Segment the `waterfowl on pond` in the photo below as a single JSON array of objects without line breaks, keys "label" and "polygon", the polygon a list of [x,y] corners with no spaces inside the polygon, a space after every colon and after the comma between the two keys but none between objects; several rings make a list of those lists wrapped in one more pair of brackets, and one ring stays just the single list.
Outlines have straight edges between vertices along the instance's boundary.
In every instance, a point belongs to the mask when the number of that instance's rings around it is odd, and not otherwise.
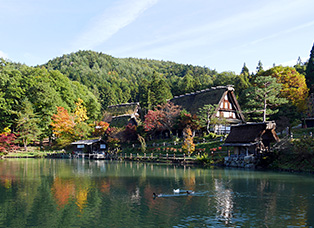
[{"label": "waterfowl on pond", "polygon": [[186,191],[187,194],[194,194],[196,192],[192,191]]},{"label": "waterfowl on pond", "polygon": [[161,197],[162,195],[163,194],[158,194],[158,195],[155,193],[153,193],[153,197],[156,198],[157,197]]},{"label": "waterfowl on pond", "polygon": [[173,189],[173,192],[176,193],[180,193],[180,189]]}]

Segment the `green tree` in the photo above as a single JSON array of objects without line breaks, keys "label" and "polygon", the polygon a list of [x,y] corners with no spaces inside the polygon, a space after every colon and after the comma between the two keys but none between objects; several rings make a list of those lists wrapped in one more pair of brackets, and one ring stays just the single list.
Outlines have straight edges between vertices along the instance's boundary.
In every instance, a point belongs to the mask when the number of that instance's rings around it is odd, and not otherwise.
[{"label": "green tree", "polygon": [[38,126],[39,120],[34,113],[32,105],[30,101],[26,98],[25,98],[22,103],[21,111],[16,115],[18,116],[17,123],[17,128],[19,136],[18,138],[22,141],[25,151],[27,150],[27,146],[30,141],[36,141],[41,132],[39,127]]},{"label": "green tree", "polygon": [[261,72],[265,69],[263,69],[263,65],[260,59],[256,68],[257,72],[257,73]]},{"label": "green tree", "polygon": [[265,122],[268,114],[269,115],[275,114],[278,110],[279,106],[288,102],[286,98],[279,97],[282,86],[281,84],[277,82],[277,79],[271,76],[256,76],[253,83],[253,87],[249,88],[245,91],[247,101],[246,104],[246,109],[245,113],[251,114],[252,113],[255,115],[259,113],[262,114],[262,121]]},{"label": "green tree", "polygon": [[217,117],[214,115],[218,106],[217,105],[207,104],[209,105],[204,105],[203,107],[199,109],[198,114],[198,115],[200,122],[200,126],[202,127],[206,127],[207,132],[210,133],[210,126],[216,124],[218,121],[218,117]]},{"label": "green tree", "polygon": [[306,81],[311,93],[314,91],[314,43],[313,46],[311,50],[310,57],[306,67]]},{"label": "green tree", "polygon": [[249,70],[246,65],[246,63],[244,63],[244,64],[241,71],[240,75],[245,75],[243,76],[249,77]]},{"label": "green tree", "polygon": [[161,105],[166,103],[167,99],[170,99],[172,96],[170,89],[170,88],[164,79],[156,72],[154,72],[151,83],[150,90],[150,94],[149,94],[152,107],[148,107],[151,109],[157,106],[157,105]]}]

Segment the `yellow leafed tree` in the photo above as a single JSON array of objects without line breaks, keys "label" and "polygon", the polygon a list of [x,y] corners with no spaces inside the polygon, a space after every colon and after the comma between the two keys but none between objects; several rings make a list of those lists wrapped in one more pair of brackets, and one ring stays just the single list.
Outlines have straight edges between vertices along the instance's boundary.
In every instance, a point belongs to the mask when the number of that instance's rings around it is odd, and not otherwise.
[{"label": "yellow leafed tree", "polygon": [[87,114],[87,110],[83,103],[83,100],[79,98],[78,97],[78,102],[76,102],[76,107],[74,113],[76,118],[76,122],[83,122],[88,119]]},{"label": "yellow leafed tree", "polygon": [[184,142],[182,146],[183,151],[187,154],[190,155],[195,151],[195,145],[193,141],[193,139],[192,132],[190,127],[186,127],[183,132],[184,134]]}]

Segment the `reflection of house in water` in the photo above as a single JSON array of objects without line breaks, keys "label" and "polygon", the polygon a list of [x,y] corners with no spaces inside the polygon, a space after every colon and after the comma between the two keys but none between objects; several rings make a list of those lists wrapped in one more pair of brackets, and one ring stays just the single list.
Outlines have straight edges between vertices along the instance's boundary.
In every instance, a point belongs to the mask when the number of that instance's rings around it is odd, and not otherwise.
[{"label": "reflection of house in water", "polygon": [[230,126],[244,122],[244,117],[235,95],[234,92],[234,88],[231,86],[219,86],[217,87],[212,87],[211,89],[207,89],[179,96],[175,96],[175,97],[169,101],[177,105],[178,105],[192,114],[197,114],[200,108],[204,107],[206,105],[217,105],[216,111],[212,114],[221,119],[225,119],[225,124],[218,124],[214,127],[213,131],[217,133],[230,133]]},{"label": "reflection of house in water", "polygon": [[216,179],[214,180],[215,192],[216,190],[215,196],[217,204],[216,207],[217,215],[218,219],[224,221],[226,225],[230,223],[233,216],[233,203],[234,205],[232,191],[228,189],[225,187],[223,182]]}]

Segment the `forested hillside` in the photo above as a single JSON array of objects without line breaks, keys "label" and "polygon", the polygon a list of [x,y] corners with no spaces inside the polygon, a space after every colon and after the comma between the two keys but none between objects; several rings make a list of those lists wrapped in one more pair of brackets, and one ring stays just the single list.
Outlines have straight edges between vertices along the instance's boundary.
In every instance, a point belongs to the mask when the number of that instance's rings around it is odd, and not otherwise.
[{"label": "forested hillside", "polygon": [[[217,72],[206,67],[202,67],[189,65],[179,64],[173,62],[131,58],[115,58],[106,54],[89,51],[80,51],[56,58],[48,62],[45,66],[48,69],[58,70],[72,80],[77,81],[89,87],[94,94],[98,97],[104,109],[108,106],[121,103],[139,101],[144,104],[153,102],[158,98],[150,97],[146,93],[154,94],[154,90],[163,90],[166,96],[165,99],[177,95],[214,86]],[[163,88],[156,88],[158,86]]]},{"label": "forested hillside", "polygon": [[73,111],[79,99],[83,100],[84,104],[88,104],[87,109],[87,114],[91,121],[96,120],[100,118],[100,105],[94,94],[89,91],[87,87],[75,81],[72,81],[58,71],[54,70],[48,70],[43,67],[30,67],[25,65],[8,62],[0,58],[0,133],[5,127],[10,128],[14,131],[19,128],[23,128],[27,125],[33,129],[36,136],[38,135],[42,138],[50,134],[50,129],[51,117],[57,110],[57,106],[61,106],[70,111]]}]

